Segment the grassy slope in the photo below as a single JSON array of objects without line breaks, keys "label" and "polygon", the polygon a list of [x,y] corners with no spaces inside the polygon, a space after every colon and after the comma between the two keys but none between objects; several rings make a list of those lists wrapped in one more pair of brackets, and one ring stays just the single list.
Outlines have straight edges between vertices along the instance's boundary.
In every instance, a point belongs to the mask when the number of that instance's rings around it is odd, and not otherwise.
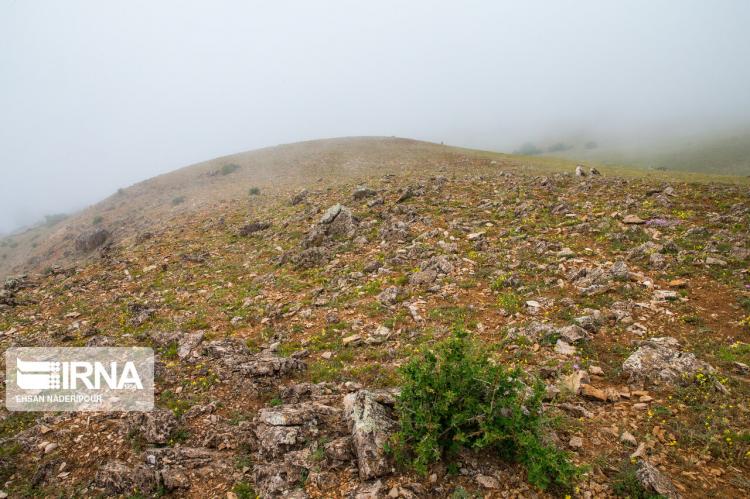
[{"label": "grassy slope", "polygon": [[[38,271],[55,264],[67,265],[80,260],[73,250],[73,241],[78,234],[94,226],[94,220],[102,219],[99,225],[114,233],[117,240],[133,237],[139,233],[158,230],[177,218],[213,204],[247,198],[249,188],[257,186],[263,191],[287,191],[322,184],[333,185],[354,177],[390,173],[438,171],[441,163],[460,157],[501,161],[504,166],[539,174],[574,170],[577,161],[555,157],[521,156],[447,146],[407,139],[368,137],[319,140],[271,147],[218,158],[190,166],[140,182],[54,225],[41,225],[0,240],[0,277],[28,270]],[[661,181],[712,182],[750,184],[750,178],[699,173],[646,171],[642,169],[621,165],[607,165],[587,160],[587,165],[596,166],[606,175],[615,175],[632,178],[645,177]],[[230,163],[239,165],[240,169],[227,175],[214,174]]]}]

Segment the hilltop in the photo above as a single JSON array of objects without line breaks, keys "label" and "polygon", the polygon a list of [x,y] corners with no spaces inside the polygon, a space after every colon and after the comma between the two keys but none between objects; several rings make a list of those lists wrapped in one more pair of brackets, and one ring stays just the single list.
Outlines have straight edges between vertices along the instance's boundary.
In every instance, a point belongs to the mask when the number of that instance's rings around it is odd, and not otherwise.
[{"label": "hilltop", "polygon": [[[0,277],[31,271],[39,272],[57,265],[64,266],[87,260],[91,254],[85,243],[82,250],[76,248],[76,238],[103,229],[109,234],[108,242],[126,241],[147,233],[157,232],[170,225],[208,207],[239,203],[249,206],[254,200],[251,190],[258,189],[262,198],[291,192],[302,187],[339,185],[358,178],[363,181],[388,173],[425,175],[457,168],[472,168],[478,172],[495,171],[499,167],[531,173],[573,172],[577,162],[556,158],[521,156],[453,147],[408,139],[380,137],[354,137],[295,143],[235,154],[192,165],[121,189],[106,199],[74,214],[49,216],[45,222],[0,240]],[[738,177],[676,172],[645,172],[637,168],[605,166],[595,162],[583,162],[606,172],[628,177],[649,176],[653,181],[673,179],[695,182],[721,182],[750,184],[750,180]]]},{"label": "hilltop", "polygon": [[[576,164],[561,159],[512,156],[394,138],[348,138],[293,144],[219,158],[139,183],[53,226],[15,238],[27,254],[9,256],[4,272],[27,270],[28,276],[8,279],[0,296],[0,345],[152,346],[157,354],[156,410],[145,414],[0,412],[0,489],[11,495],[221,497],[545,497],[664,497],[746,496],[750,490],[750,274],[750,184],[743,178],[639,171],[588,164],[576,175]],[[569,487],[539,489],[539,475],[552,475],[548,457],[504,459],[495,448],[463,449],[425,466],[425,474],[393,461],[392,437],[399,425],[401,390],[410,378],[403,368],[457,337],[465,333],[493,365],[517,369],[520,403],[501,408],[500,414],[523,417],[533,405],[525,388],[539,387],[544,448],[562,450],[581,473]],[[100,227],[108,236],[79,239]],[[462,407],[457,393],[449,407]]]}]

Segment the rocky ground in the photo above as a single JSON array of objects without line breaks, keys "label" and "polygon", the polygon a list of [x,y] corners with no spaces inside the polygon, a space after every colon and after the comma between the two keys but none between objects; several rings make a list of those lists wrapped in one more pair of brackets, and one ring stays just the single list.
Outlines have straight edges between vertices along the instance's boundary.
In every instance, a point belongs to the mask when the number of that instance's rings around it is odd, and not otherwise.
[{"label": "rocky ground", "polygon": [[746,185],[670,182],[592,174],[589,169],[540,175],[495,160],[457,156],[424,172],[412,170],[380,177],[362,176],[334,184],[311,182],[305,190],[267,193],[207,206],[126,241],[106,245],[107,238],[89,232],[78,245],[97,256],[88,264],[8,279],[0,295],[0,346],[149,345],[157,351],[157,410],[144,414],[57,413],[0,413],[0,490],[11,497],[35,496],[304,497],[549,497],[527,484],[523,469],[488,452],[463,452],[457,462],[434,465],[424,477],[394,464],[383,445],[399,425],[394,410],[400,382],[398,367],[417,352],[463,327],[484,344],[496,361],[523,368],[547,383],[546,411],[555,421],[551,439],[585,469],[571,497],[744,497],[750,492],[750,340],[750,188]]}]

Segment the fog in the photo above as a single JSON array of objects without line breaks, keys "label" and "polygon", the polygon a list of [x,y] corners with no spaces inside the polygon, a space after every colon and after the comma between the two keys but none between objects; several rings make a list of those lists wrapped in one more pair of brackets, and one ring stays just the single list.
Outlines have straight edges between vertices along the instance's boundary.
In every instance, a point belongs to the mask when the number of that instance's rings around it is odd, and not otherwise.
[{"label": "fog", "polygon": [[78,209],[135,182],[195,162],[245,150],[308,139],[358,135],[393,135],[510,152],[524,141],[583,135],[598,140],[716,131],[742,125],[750,113],[750,1],[512,1],[461,2],[205,1],[0,1],[0,233],[37,220],[47,214]]}]

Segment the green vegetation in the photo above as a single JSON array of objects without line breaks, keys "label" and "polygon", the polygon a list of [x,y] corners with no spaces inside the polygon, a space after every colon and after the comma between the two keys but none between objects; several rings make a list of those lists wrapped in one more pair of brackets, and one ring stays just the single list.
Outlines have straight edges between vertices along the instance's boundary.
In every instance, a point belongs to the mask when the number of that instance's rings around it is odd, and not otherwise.
[{"label": "green vegetation", "polygon": [[240,169],[240,165],[234,163],[230,163],[222,166],[220,170],[220,175],[225,176],[230,174]]},{"label": "green vegetation", "polygon": [[411,466],[420,473],[426,473],[430,464],[453,457],[461,448],[477,449],[492,448],[506,459],[523,464],[527,470],[529,482],[542,489],[552,488],[569,489],[579,470],[569,461],[568,455],[543,441],[547,421],[543,416],[541,403],[544,390],[540,382],[527,379],[519,368],[508,369],[491,361],[484,348],[468,338],[468,334],[458,329],[452,336],[412,359],[402,370],[404,381],[397,408],[401,429],[394,437],[392,449],[398,461]]},{"label": "green vegetation", "polygon": [[103,221],[103,217],[99,215],[98,215],[93,218],[92,223],[94,225],[98,225],[102,223]]},{"label": "green vegetation", "polygon": [[185,202],[185,197],[183,196],[178,196],[173,198],[171,203],[172,203],[173,206],[176,206]]},{"label": "green vegetation", "polygon": [[248,194],[251,196],[255,196],[260,195],[261,191],[259,187],[251,187],[250,189],[249,187]]},{"label": "green vegetation", "polygon": [[237,483],[236,483],[232,491],[237,495],[238,499],[254,499],[258,496],[252,486],[246,482],[242,481]]}]

